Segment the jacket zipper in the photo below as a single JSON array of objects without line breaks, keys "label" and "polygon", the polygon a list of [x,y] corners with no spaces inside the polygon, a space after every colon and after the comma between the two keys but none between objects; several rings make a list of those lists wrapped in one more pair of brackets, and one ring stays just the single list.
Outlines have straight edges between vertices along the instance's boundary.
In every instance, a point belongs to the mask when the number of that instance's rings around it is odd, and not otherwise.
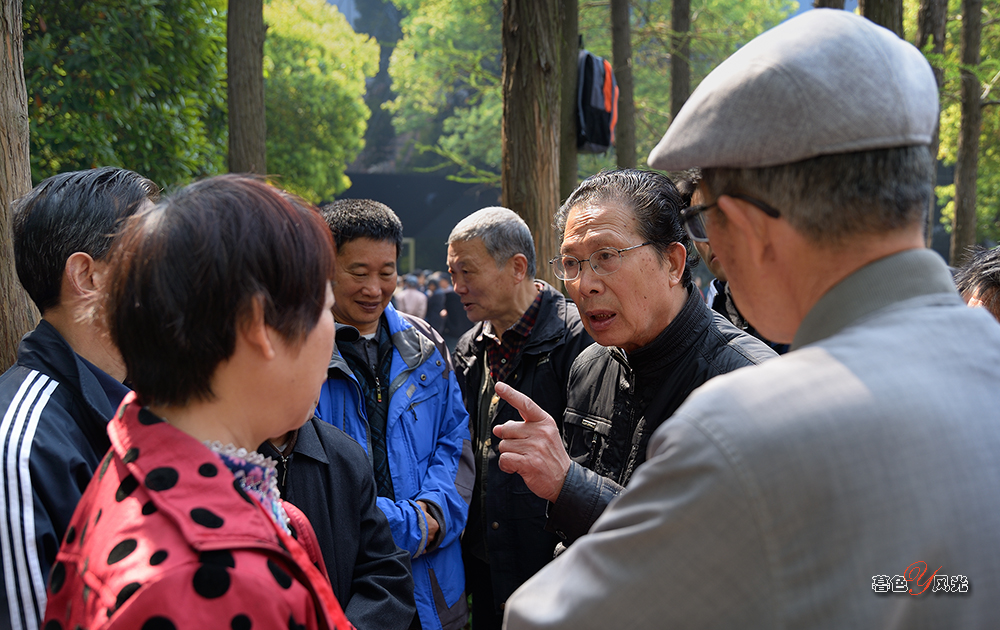
[{"label": "jacket zipper", "polygon": [[287,490],[286,483],[287,481],[288,463],[290,456],[286,456],[282,454],[279,454],[280,462],[282,466],[282,474],[280,483],[280,487],[283,495]]}]

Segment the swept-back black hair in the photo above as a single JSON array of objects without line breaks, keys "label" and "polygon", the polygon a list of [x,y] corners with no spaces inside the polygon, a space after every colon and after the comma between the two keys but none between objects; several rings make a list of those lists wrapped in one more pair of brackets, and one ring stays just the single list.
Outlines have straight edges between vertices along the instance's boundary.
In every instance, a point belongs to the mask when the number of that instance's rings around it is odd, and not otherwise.
[{"label": "swept-back black hair", "polygon": [[13,207],[12,234],[16,270],[21,283],[41,313],[58,305],[63,272],[68,258],[77,251],[85,253],[100,261],[108,252],[122,220],[133,214],[146,200],[155,201],[159,198],[159,188],[150,180],[132,171],[115,167],[105,167],[89,170],[64,173],[47,178],[26,195],[15,202]]},{"label": "swept-back black hair", "polygon": [[983,304],[996,318],[1000,321],[1000,247],[995,247],[991,249],[982,248],[975,250],[967,263],[957,272],[955,280],[961,295],[969,294],[978,298]]},{"label": "swept-back black hair", "polygon": [[369,199],[345,199],[331,202],[321,206],[320,211],[331,231],[338,249],[344,244],[359,238],[367,238],[377,241],[385,241],[395,244],[398,257],[402,246],[403,226],[396,214],[385,204]]},{"label": "swept-back black hair", "polygon": [[573,207],[584,204],[617,203],[631,209],[635,218],[637,231],[642,241],[650,241],[661,259],[673,242],[684,246],[687,254],[685,267],[682,277],[683,286],[690,288],[692,284],[691,269],[697,265],[699,258],[681,221],[680,211],[689,205],[690,193],[686,202],[670,178],[658,172],[633,169],[623,169],[602,172],[585,179],[557,211],[555,225],[561,239],[565,231],[567,216]]}]

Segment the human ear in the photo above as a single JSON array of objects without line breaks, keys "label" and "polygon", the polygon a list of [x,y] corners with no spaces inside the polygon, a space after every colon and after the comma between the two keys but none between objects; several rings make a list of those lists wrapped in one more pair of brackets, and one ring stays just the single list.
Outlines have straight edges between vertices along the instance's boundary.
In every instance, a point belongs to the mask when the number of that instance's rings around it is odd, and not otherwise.
[{"label": "human ear", "polygon": [[[751,263],[762,263],[771,253],[771,224],[774,220],[753,204],[747,201],[726,195],[722,195],[717,199],[718,209],[724,216],[724,220],[730,224],[726,226],[731,240],[741,243],[749,255]],[[719,251],[715,247],[716,255]]]},{"label": "human ear", "polygon": [[253,297],[250,311],[245,320],[238,328],[238,333],[250,347],[261,354],[264,358],[269,360],[275,358],[276,354],[275,344],[277,332],[265,323],[263,297],[258,295]]},{"label": "human ear", "polygon": [[510,261],[513,265],[513,270],[515,281],[519,283],[527,276],[527,259],[525,255],[518,253],[511,257]]},{"label": "human ear", "polygon": [[666,261],[669,266],[669,283],[671,287],[675,286],[680,283],[686,266],[687,250],[681,243],[672,243],[665,253],[665,257]]},{"label": "human ear", "polygon": [[68,258],[64,267],[63,282],[63,289],[69,291],[72,295],[83,296],[92,293],[97,290],[97,283],[95,278],[96,268],[96,263],[90,255],[83,252],[76,252]]}]

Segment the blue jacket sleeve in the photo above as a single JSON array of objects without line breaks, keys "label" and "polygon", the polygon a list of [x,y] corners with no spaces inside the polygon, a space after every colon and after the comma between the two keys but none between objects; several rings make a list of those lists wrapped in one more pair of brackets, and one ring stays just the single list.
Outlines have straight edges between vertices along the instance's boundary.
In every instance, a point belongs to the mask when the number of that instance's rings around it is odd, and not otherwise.
[{"label": "blue jacket sleeve", "polygon": [[[443,398],[436,442],[420,482],[420,490],[414,499],[393,502],[383,497],[378,498],[378,504],[388,518],[396,544],[410,552],[414,558],[457,540],[465,526],[471,497],[474,469],[467,414],[462,402],[461,393],[453,371],[447,370],[439,377],[445,380],[440,390]],[[440,530],[434,540],[429,540],[427,522],[417,500],[427,501],[431,514],[436,517]]]}]

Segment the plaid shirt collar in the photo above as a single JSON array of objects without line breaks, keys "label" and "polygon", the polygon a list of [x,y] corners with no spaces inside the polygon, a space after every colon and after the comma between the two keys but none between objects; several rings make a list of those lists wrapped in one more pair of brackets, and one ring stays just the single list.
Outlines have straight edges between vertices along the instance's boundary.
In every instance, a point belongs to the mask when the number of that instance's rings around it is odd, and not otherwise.
[{"label": "plaid shirt collar", "polygon": [[484,324],[482,336],[486,341],[486,357],[491,377],[497,382],[503,381],[509,374],[514,364],[514,360],[525,346],[531,331],[536,322],[540,308],[542,297],[541,286],[539,291],[529,307],[517,322],[498,337],[495,333],[489,320]]}]

